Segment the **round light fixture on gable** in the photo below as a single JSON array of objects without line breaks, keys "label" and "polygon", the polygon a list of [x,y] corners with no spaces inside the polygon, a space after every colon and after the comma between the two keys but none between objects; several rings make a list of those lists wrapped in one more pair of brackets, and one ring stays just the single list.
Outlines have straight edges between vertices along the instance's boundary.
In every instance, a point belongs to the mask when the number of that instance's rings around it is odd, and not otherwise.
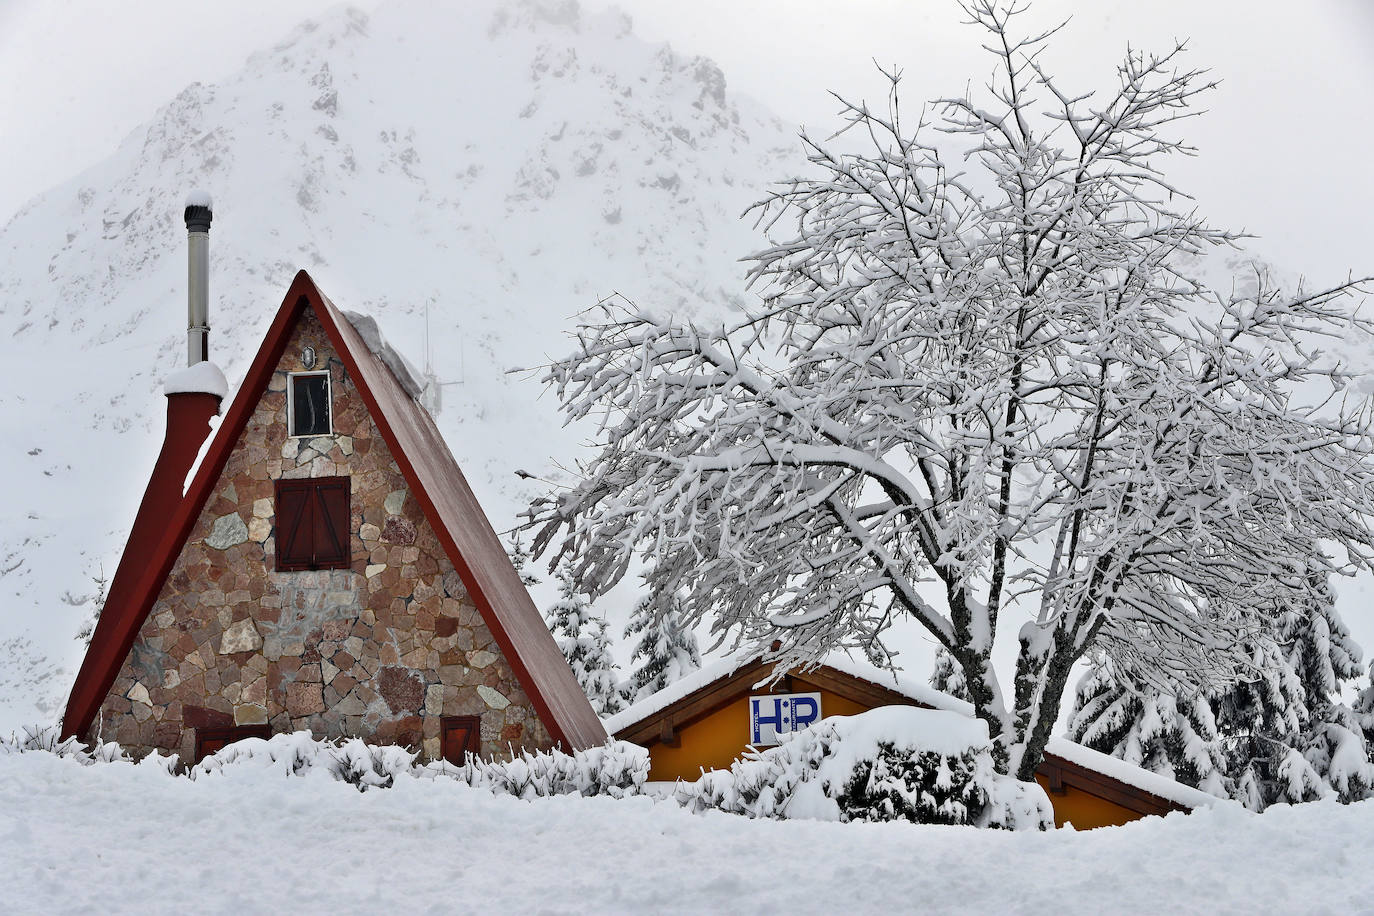
[{"label": "round light fixture on gable", "polygon": [[306,370],[310,370],[314,368],[316,364],[316,353],[313,347],[307,346],[303,349],[301,356],[301,361],[303,366]]}]

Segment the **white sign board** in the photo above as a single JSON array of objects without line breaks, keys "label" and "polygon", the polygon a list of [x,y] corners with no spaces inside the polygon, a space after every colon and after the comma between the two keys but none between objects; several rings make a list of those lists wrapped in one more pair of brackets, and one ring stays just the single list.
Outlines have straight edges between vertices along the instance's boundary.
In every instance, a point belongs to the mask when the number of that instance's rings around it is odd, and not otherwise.
[{"label": "white sign board", "polygon": [[797,694],[774,694],[749,697],[750,723],[750,743],[756,746],[779,744],[778,735],[797,731],[821,720],[821,693],[801,693]]}]

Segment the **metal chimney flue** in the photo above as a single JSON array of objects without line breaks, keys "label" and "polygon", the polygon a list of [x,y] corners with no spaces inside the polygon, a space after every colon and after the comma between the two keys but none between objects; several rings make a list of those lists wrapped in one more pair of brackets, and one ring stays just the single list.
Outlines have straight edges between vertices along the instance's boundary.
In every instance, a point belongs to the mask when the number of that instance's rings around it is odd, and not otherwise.
[{"label": "metal chimney flue", "polygon": [[208,360],[208,259],[209,231],[212,219],[212,201],[208,192],[194,191],[187,198],[184,213],[184,218],[188,234],[188,366]]}]

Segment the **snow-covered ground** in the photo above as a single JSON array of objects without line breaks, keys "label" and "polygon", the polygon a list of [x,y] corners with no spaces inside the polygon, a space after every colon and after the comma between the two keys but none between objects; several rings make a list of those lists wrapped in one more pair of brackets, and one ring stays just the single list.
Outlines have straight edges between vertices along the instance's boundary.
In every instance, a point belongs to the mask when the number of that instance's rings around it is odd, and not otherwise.
[{"label": "snow-covered ground", "polygon": [[153,766],[118,763],[88,766],[40,752],[0,757],[0,913],[245,912],[454,912],[726,912],[1305,913],[1374,912],[1374,874],[1363,860],[1374,841],[1374,802],[1277,807],[1258,817],[1232,806],[1088,832],[1008,833],[967,828],[751,820],[726,814],[691,815],[667,801],[565,797],[526,801],[489,795],[446,780],[399,779],[394,788],[363,793],[327,776],[287,779],[268,770],[197,779],[172,778]]}]

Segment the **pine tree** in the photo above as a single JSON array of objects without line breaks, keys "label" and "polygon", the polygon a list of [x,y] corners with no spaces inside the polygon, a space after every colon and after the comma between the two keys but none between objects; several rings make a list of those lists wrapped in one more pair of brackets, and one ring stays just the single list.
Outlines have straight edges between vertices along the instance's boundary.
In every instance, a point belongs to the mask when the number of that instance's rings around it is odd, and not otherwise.
[{"label": "pine tree", "polygon": [[611,715],[623,708],[617,675],[619,669],[612,656],[605,620],[594,614],[590,604],[579,590],[569,568],[564,565],[557,573],[560,584],[560,597],[548,610],[545,617],[548,626],[581,687],[599,716]]},{"label": "pine tree", "polygon": [[951,654],[941,646],[937,651],[933,670],[929,680],[930,685],[933,689],[966,701],[970,700],[963,671]]},{"label": "pine tree", "polygon": [[91,609],[79,628],[75,638],[88,648],[92,639],[106,600],[108,581],[104,574],[102,564],[98,575],[92,576],[92,581],[96,588],[96,592],[90,600]]},{"label": "pine tree", "polygon": [[1357,713],[1338,700],[1343,685],[1361,674],[1362,651],[1335,610],[1334,597],[1324,575],[1314,569],[1307,572],[1315,598],[1303,605],[1279,607],[1271,632],[1257,638],[1253,653],[1255,675],[1222,692],[1214,701],[1219,729],[1226,735],[1228,770],[1239,785],[1249,785],[1240,800],[1257,810],[1277,802],[1296,803],[1313,800],[1334,791],[1344,802],[1366,797],[1374,786],[1374,765],[1370,764],[1369,744]]},{"label": "pine tree", "polygon": [[637,638],[629,663],[634,667],[627,685],[627,692],[633,703],[659,691],[701,666],[701,657],[695,634],[682,624],[680,604],[674,596],[667,601],[656,601],[653,594],[648,594],[636,604],[624,633],[626,640]]},{"label": "pine tree", "polygon": [[522,582],[527,588],[537,584],[541,581],[528,566],[532,558],[528,549],[523,546],[517,532],[512,538],[507,548],[507,552],[513,566],[517,572]]},{"label": "pine tree", "polygon": [[1254,634],[1245,647],[1250,657],[1249,675],[1233,685],[1183,704],[1161,691],[1132,689],[1107,660],[1099,660],[1079,684],[1076,707],[1068,729],[1072,738],[1094,748],[1219,794],[1220,786],[1245,806],[1259,812],[1273,803],[1304,803],[1333,793],[1347,802],[1368,796],[1374,788],[1374,766],[1370,760],[1370,739],[1374,737],[1374,690],[1366,691],[1352,710],[1338,699],[1343,686],[1361,674],[1361,651],[1335,609],[1334,597],[1322,572],[1308,570],[1311,601],[1274,608],[1267,616],[1269,630]]},{"label": "pine tree", "polygon": [[603,717],[612,715],[622,710],[625,704],[618,675],[619,667],[612,656],[607,624],[603,617],[592,616],[582,630],[580,660],[573,670],[597,715]]},{"label": "pine tree", "polygon": [[1105,657],[1096,660],[1077,686],[1075,707],[1067,729],[1071,740],[1223,798],[1228,794],[1224,771],[1225,759],[1210,705],[1201,694],[1185,700],[1166,693],[1136,690],[1123,682],[1110,660]]},{"label": "pine tree", "polygon": [[560,597],[548,610],[545,615],[546,622],[565,658],[573,669],[577,671],[585,651],[581,641],[582,632],[592,618],[590,603],[578,590],[568,566],[562,566],[556,574],[560,585]]}]

